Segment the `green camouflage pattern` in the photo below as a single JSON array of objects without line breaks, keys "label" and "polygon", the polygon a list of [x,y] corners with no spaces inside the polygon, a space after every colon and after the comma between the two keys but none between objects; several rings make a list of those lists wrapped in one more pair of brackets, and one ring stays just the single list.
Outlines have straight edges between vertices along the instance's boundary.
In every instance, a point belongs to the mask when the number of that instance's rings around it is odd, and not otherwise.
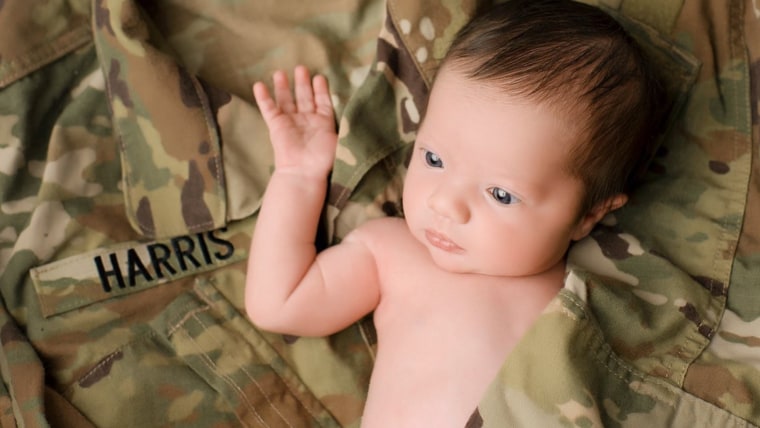
[{"label": "green camouflage pattern", "polygon": [[[142,4],[132,1],[54,2],[0,1],[0,267],[0,375],[0,427],[89,426],[234,426],[275,427],[358,426],[372,361],[366,333],[359,326],[325,339],[300,339],[253,330],[242,309],[245,261],[259,199],[271,169],[271,155],[265,127],[252,101],[250,86],[255,79],[268,79],[275,68],[292,66],[298,58],[330,78],[339,107],[360,83],[373,58],[376,37],[383,20],[384,4],[376,1],[325,1],[292,14],[294,2],[277,6],[223,2]],[[273,37],[254,44],[265,26]]]},{"label": "green camouflage pattern", "polygon": [[[0,421],[1,427],[94,426],[104,427],[189,426],[314,427],[358,427],[377,342],[369,317],[335,336],[310,339],[276,335],[254,329],[242,310],[246,255],[260,198],[272,168],[266,129],[249,92],[253,80],[268,80],[273,70],[301,63],[329,78],[341,136],[318,245],[336,242],[367,218],[401,214],[401,191],[406,163],[435,72],[454,34],[486,0],[323,0],[318,2],[74,0],[0,0]],[[571,251],[566,285],[507,360],[467,426],[583,426],[604,427],[754,426],[760,424],[760,294],[755,291],[760,271],[760,82],[760,6],[754,0],[585,0],[608,10],[642,43],[664,77],[673,111],[661,144],[628,206],[608,218]]]}]

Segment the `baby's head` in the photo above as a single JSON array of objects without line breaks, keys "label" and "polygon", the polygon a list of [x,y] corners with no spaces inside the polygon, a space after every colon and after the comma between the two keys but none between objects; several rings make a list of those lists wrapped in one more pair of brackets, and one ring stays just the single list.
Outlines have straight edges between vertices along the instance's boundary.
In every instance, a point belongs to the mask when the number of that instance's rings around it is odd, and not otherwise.
[{"label": "baby's head", "polygon": [[626,203],[625,191],[645,147],[653,140],[657,129],[659,88],[648,70],[641,52],[616,21],[598,9],[568,0],[511,0],[484,14],[480,14],[460,31],[436,76],[424,118],[420,126],[404,184],[404,215],[412,235],[428,248],[435,262],[445,270],[504,276],[526,276],[548,271],[561,264],[570,242],[583,238],[607,212]]},{"label": "baby's head", "polygon": [[653,140],[657,121],[658,86],[649,74],[640,52],[616,21],[597,9],[568,0],[511,0],[469,22],[459,34],[437,73],[406,176],[403,195],[405,219],[413,236],[429,249],[434,261],[445,270],[504,276],[532,275],[558,266],[572,241],[583,238],[606,213],[626,203],[625,192],[644,147]]},{"label": "baby's head", "polygon": [[451,69],[469,78],[509,94],[540,103],[557,114],[564,117],[577,137],[577,143],[570,149],[566,167],[569,174],[580,179],[586,188],[580,215],[618,194],[626,193],[644,153],[650,149],[660,125],[662,90],[649,68],[638,46],[615,20],[597,8],[570,0],[511,0],[495,7],[488,13],[478,15],[459,32],[442,65],[442,69]]}]

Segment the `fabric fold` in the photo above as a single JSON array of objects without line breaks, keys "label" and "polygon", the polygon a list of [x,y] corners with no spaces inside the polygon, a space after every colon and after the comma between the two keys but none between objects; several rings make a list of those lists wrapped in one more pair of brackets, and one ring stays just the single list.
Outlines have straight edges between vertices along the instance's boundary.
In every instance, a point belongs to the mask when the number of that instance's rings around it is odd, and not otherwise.
[{"label": "fabric fold", "polygon": [[110,107],[122,157],[124,193],[127,215],[134,229],[146,237],[157,238],[211,230],[224,226],[226,222],[226,198],[221,156],[221,139],[216,124],[215,113],[221,103],[229,102],[229,97],[211,91],[177,62],[171,55],[160,48],[161,42],[137,3],[133,1],[95,0],[93,8],[93,29],[94,39],[105,78]]}]

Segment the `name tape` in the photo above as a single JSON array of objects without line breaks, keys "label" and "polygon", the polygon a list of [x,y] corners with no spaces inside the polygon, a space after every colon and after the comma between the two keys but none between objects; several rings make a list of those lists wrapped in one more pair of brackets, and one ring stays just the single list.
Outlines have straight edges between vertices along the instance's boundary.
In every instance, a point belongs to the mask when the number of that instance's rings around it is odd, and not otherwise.
[{"label": "name tape", "polygon": [[83,307],[112,297],[136,292],[178,279],[218,268],[244,259],[247,255],[225,237],[226,228],[214,231],[179,236],[164,240],[149,242],[133,241],[99,249],[60,260],[34,268],[30,272],[41,306],[43,315],[47,317]]}]

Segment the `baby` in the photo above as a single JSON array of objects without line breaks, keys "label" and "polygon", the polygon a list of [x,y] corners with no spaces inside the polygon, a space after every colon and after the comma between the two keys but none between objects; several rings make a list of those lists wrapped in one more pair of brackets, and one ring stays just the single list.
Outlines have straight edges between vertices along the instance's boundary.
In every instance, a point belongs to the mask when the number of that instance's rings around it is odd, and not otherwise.
[{"label": "baby", "polygon": [[296,335],[327,335],[344,328],[372,311],[378,335],[378,351],[362,421],[362,427],[463,427],[510,351],[562,286],[565,272],[565,255],[571,242],[585,237],[602,217],[626,203],[625,191],[642,151],[654,139],[659,88],[648,72],[638,48],[615,21],[598,9],[568,0],[511,0],[479,15],[459,32],[436,76],[405,179],[403,198],[404,218],[384,218],[367,221],[348,234],[342,242],[317,254],[314,241],[337,141],[327,80],[318,74],[312,80],[304,66],[294,70],[294,97],[285,72],[274,73],[274,98],[260,81],[252,89],[270,133],[276,166],[265,194],[250,250],[245,303],[250,319],[262,329]]}]

